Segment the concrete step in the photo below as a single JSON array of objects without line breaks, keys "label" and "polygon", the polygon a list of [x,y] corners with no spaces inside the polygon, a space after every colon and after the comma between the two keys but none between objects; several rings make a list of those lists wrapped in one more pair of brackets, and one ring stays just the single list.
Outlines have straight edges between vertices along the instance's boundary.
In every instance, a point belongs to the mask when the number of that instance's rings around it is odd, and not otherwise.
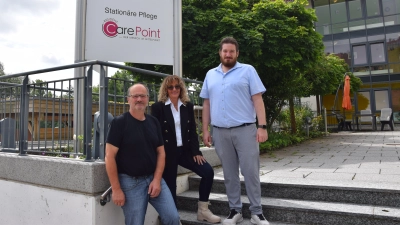
[{"label": "concrete step", "polygon": [[[360,186],[362,185],[352,187],[350,186],[335,186],[335,181],[330,185],[320,185],[316,184],[310,185],[305,184],[275,183],[261,183],[262,196],[266,197],[303,200],[318,201],[344,203],[359,204],[380,206],[387,207],[400,207],[400,191],[391,189],[380,189],[378,184],[377,188],[365,188]],[[225,185],[222,178],[216,176],[213,183],[212,192],[215,193],[226,193]],[[189,190],[197,190],[200,182],[200,176],[194,175],[189,177]],[[246,192],[243,180],[241,183],[241,194],[246,196]]]},{"label": "concrete step", "polygon": [[[344,203],[336,203],[304,200],[262,197],[261,201],[264,213],[267,219],[273,221],[283,221],[287,223],[304,224],[313,224],[344,225],[349,224],[356,225],[400,225],[400,209],[393,207],[385,207]],[[187,191],[178,195],[177,203],[178,210],[197,212],[198,191]],[[220,193],[211,193],[210,198],[211,205],[209,207],[212,212],[218,215],[229,215],[229,209],[227,195]],[[247,196],[242,196],[243,210],[243,214],[245,218],[250,218],[250,213],[248,209],[249,203]]]},{"label": "concrete step", "polygon": [[[207,224],[209,225],[212,224],[205,221],[198,221],[197,218],[197,212],[195,212],[180,210],[179,212],[181,220],[182,225],[205,225]],[[296,225],[292,223],[286,223],[273,221],[269,221],[270,225]],[[244,218],[242,222],[238,223],[238,225],[250,225],[251,223],[249,218]],[[221,217],[221,219],[224,219],[228,216],[226,215],[217,215]],[[222,223],[217,223],[220,224]]]}]

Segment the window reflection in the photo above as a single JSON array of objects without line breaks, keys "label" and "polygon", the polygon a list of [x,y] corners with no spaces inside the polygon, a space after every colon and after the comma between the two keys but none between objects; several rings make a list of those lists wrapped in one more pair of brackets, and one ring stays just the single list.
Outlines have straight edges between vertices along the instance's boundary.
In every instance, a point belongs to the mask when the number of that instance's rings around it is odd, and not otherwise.
[{"label": "window reflection", "polygon": [[324,52],[327,54],[333,53],[333,45],[332,41],[327,41],[329,42],[324,42],[324,46],[325,46]]},{"label": "window reflection", "polygon": [[366,20],[366,25],[367,23],[366,27],[369,28],[383,27],[383,21],[381,17],[377,18],[375,18]]},{"label": "window reflection", "polygon": [[391,63],[396,62],[400,62],[400,33],[392,33],[390,34],[386,34],[386,44],[387,48],[388,62]]},{"label": "window reflection", "polygon": [[371,71],[371,74],[387,74],[388,72],[388,66],[386,65],[375,65],[370,67]]},{"label": "window reflection", "polygon": [[316,31],[322,35],[326,35],[331,34],[331,25],[326,25],[322,26],[316,27]]},{"label": "window reflection", "polygon": [[341,23],[339,24],[333,24],[332,27],[332,32],[333,34],[338,33],[342,33],[346,31],[348,31],[348,27],[347,23]]},{"label": "window reflection", "polygon": [[353,46],[353,61],[354,65],[358,65],[367,64],[366,46],[367,45],[360,45],[356,46]]},{"label": "window reflection", "polygon": [[384,20],[385,22],[384,21],[385,26],[389,26],[396,25],[400,24],[400,15],[395,15],[393,16],[388,16],[384,18]]},{"label": "window reflection", "polygon": [[334,40],[334,53],[339,57],[343,59],[349,65],[351,65],[350,47],[350,46],[348,38],[343,40]]},{"label": "window reflection", "polygon": [[397,14],[400,13],[400,0],[382,0],[382,4],[383,14],[384,16],[389,15]]},{"label": "window reflection", "polygon": [[355,38],[351,38],[350,40],[350,43],[355,43],[366,42],[367,41],[366,37],[359,37]]},{"label": "window reflection", "polygon": [[351,30],[349,31],[361,30],[365,29],[365,20],[359,20],[357,21],[353,21],[349,22],[349,29],[345,31]]},{"label": "window reflection", "polygon": [[359,0],[353,0],[355,1],[350,1],[348,2],[349,10],[350,20],[356,19],[363,18],[361,3],[361,1]]},{"label": "window reflection", "polygon": [[371,55],[371,62],[374,63],[385,62],[386,60],[384,52],[384,44],[382,43],[375,43],[370,45]]},{"label": "window reflection", "polygon": [[384,38],[385,38],[383,34],[379,35],[368,36],[368,41],[371,41],[384,40]]},{"label": "window reflection", "polygon": [[375,96],[376,110],[382,110],[380,109],[385,108],[389,107],[389,99],[388,90],[375,90],[374,93]]},{"label": "window reflection", "polygon": [[399,73],[400,71],[400,64],[389,64],[389,73]]},{"label": "window reflection", "polygon": [[379,16],[380,14],[380,8],[379,1],[377,0],[366,0],[367,15],[368,17]]},{"label": "window reflection", "polygon": [[315,0],[314,2],[314,6],[317,18],[318,18],[318,22],[317,20],[316,24],[318,26],[331,23],[330,18],[329,4],[329,0]]},{"label": "window reflection", "polygon": [[368,75],[370,74],[369,67],[367,66],[363,66],[365,67],[354,67],[353,70],[353,74],[356,76]]},{"label": "window reflection", "polygon": [[347,20],[347,12],[345,0],[330,0],[331,7],[330,9],[332,21],[332,23],[339,23],[346,22]]}]

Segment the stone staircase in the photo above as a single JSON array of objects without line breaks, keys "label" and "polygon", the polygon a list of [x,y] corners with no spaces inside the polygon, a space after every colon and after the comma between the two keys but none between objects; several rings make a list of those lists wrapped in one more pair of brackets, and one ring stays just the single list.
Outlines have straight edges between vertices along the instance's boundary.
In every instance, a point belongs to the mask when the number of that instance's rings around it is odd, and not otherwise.
[{"label": "stone staircase", "polygon": [[[318,224],[341,225],[349,224],[356,225],[400,225],[400,192],[386,189],[373,188],[353,187],[347,187],[316,185],[307,185],[276,183],[262,183],[262,203],[264,214],[269,221],[271,225],[306,224]],[[196,221],[198,191],[200,179],[197,175],[189,176],[189,190],[178,195],[178,209],[181,216],[181,220],[182,224],[209,224],[206,222]],[[219,215],[224,219],[229,213],[229,208],[227,200],[225,188],[222,177],[215,176],[212,192],[210,198],[211,205],[209,207],[214,214]],[[238,224],[250,224],[249,202],[247,198],[243,181],[241,184],[242,191],[243,213],[245,220]]]}]

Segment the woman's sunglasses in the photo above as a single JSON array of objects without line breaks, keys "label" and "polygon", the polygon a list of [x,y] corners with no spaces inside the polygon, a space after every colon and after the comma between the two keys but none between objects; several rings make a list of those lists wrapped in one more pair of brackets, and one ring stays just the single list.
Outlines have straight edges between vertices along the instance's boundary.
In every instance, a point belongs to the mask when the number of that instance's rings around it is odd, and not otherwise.
[{"label": "woman's sunglasses", "polygon": [[167,87],[168,90],[173,90],[175,87],[176,90],[180,90],[181,87],[179,85],[171,86],[173,85]]}]

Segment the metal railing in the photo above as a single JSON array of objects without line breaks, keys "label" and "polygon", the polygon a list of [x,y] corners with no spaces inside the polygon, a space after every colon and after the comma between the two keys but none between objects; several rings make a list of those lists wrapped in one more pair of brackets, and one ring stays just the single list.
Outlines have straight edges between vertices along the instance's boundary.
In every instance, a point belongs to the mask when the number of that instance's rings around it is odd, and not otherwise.
[{"label": "metal railing", "polygon": [[[159,77],[160,83],[147,84],[150,94],[149,103],[156,102],[161,79],[169,75],[156,72],[102,61],[94,60],[45,69],[9,75],[0,76],[0,151],[19,152],[20,155],[34,154],[55,156],[74,157],[84,157],[86,161],[104,160],[104,145],[108,128],[108,114],[116,116],[128,111],[129,107],[126,98],[127,89],[132,85],[140,81],[125,80],[106,77],[104,66],[117,68],[148,76]],[[84,76],[43,82],[44,83],[30,83],[29,81],[34,75],[82,67],[89,68]],[[82,112],[84,124],[82,133],[76,134],[73,129],[77,122],[73,120],[74,106],[74,101],[83,102],[84,108]],[[202,101],[197,91],[189,90],[189,96],[195,107],[197,120],[200,121]],[[93,86],[93,65],[100,65],[99,86]],[[80,97],[74,100],[75,84],[84,85],[84,90]],[[13,84],[1,81],[17,77],[22,77],[22,84]],[[190,84],[203,84],[199,81],[183,78],[184,81]],[[82,142],[81,149],[74,148],[76,142]],[[97,124],[93,124],[96,112],[98,112]],[[100,91],[94,93],[93,88]],[[150,107],[146,111],[150,114]],[[93,139],[97,133],[97,139]]]}]

